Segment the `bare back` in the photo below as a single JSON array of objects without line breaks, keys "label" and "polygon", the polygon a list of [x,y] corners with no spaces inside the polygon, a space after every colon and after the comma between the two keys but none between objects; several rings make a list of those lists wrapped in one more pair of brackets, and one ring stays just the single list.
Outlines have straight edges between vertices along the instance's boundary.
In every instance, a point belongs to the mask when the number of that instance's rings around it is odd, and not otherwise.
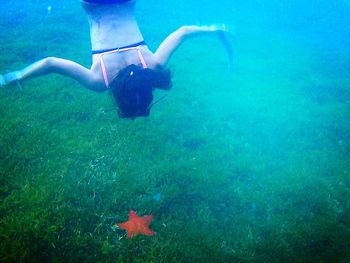
[{"label": "bare back", "polygon": [[115,48],[125,46],[142,41],[143,37],[140,31],[134,15],[135,1],[133,0],[124,3],[116,4],[99,4],[82,2],[84,8],[88,16],[90,27],[91,45],[93,50],[101,50]]},{"label": "bare back", "polygon": [[[88,16],[90,27],[91,46],[93,51],[97,51],[115,49],[141,42],[144,40],[139,28],[134,13],[136,0],[133,0],[122,3],[111,4],[91,3],[81,2]],[[134,50],[123,52],[119,52],[112,54],[105,55],[103,58],[106,65],[107,73],[110,78],[114,78],[120,70],[131,64],[139,65],[140,61],[138,53]],[[96,55],[92,58],[93,62],[91,68],[92,74],[94,75],[97,82],[102,83],[102,75],[100,61],[100,56]],[[145,60],[149,68],[155,68],[159,65],[155,60],[152,52],[146,46],[142,46],[140,49]]]}]

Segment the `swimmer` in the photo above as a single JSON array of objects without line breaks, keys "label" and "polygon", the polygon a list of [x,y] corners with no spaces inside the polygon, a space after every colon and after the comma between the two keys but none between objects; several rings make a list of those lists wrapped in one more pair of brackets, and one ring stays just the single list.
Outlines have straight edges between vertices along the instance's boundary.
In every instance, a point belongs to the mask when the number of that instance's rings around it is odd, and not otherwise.
[{"label": "swimmer", "polygon": [[25,80],[51,73],[59,74],[74,79],[88,89],[99,92],[110,90],[117,104],[119,117],[133,119],[137,117],[149,115],[153,97],[153,88],[168,90],[171,86],[171,75],[166,66],[173,53],[183,42],[191,36],[206,34],[217,35],[224,45],[229,57],[232,57],[232,50],[227,38],[223,37],[227,30],[225,25],[216,25],[200,26],[194,25],[182,26],[165,38],[155,52],[150,51],[141,33],[134,14],[136,0],[81,0],[82,5],[87,14],[90,26],[90,34],[92,50],[92,64],[89,69],[73,61],[55,57],[48,57],[38,61],[21,70],[11,72],[0,76],[0,86],[21,82]]}]

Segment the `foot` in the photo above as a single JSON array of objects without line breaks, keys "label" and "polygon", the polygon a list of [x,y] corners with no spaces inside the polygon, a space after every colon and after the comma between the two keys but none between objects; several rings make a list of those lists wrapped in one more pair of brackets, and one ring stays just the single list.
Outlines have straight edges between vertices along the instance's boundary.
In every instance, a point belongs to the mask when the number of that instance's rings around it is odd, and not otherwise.
[{"label": "foot", "polygon": [[0,75],[0,87],[5,85],[5,79],[3,75]]},{"label": "foot", "polygon": [[21,75],[20,71],[14,71],[9,73],[8,73],[4,75],[0,75],[0,86],[4,86],[15,82],[21,79]]}]

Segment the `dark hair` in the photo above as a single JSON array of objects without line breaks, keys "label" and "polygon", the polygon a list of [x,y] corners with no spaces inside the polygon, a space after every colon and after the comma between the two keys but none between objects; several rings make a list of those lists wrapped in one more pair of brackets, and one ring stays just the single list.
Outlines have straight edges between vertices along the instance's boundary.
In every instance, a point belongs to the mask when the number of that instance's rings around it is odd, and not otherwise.
[{"label": "dark hair", "polygon": [[133,119],[137,117],[145,116],[149,116],[150,112],[150,108],[153,98],[153,88],[157,88],[167,90],[171,88],[171,78],[169,70],[159,69],[152,69],[144,68],[132,64],[120,71],[110,84],[111,91],[118,106],[118,116],[121,118],[129,118]]}]

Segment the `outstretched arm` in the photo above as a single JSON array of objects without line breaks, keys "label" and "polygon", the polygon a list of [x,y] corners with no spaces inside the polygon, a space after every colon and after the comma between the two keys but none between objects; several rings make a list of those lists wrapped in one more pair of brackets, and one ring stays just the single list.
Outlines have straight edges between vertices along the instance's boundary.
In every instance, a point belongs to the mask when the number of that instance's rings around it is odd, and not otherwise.
[{"label": "outstretched arm", "polygon": [[0,86],[9,84],[14,82],[41,76],[51,73],[54,73],[66,76],[76,80],[83,85],[89,89],[96,90],[94,87],[93,78],[90,70],[75,62],[69,60],[58,58],[53,57],[49,57],[36,62],[21,70],[8,73],[4,75],[0,75]]},{"label": "outstretched arm", "polygon": [[217,33],[225,48],[227,52],[229,58],[229,62],[231,65],[233,53],[231,45],[227,38],[226,33],[227,31],[225,25],[221,25],[199,26],[192,25],[190,26],[183,26],[174,32],[169,35],[160,45],[155,53],[155,58],[160,65],[165,66],[168,62],[171,56],[182,43],[186,39],[192,36],[207,34],[213,33]]}]

